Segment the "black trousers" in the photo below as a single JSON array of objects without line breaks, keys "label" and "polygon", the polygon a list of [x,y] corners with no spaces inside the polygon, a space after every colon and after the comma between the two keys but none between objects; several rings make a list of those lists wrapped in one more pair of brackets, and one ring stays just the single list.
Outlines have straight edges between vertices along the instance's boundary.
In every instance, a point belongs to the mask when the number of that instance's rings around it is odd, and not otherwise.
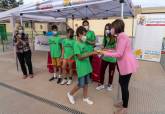
[{"label": "black trousers", "polygon": [[126,108],[128,107],[129,95],[129,90],[128,89],[129,83],[132,73],[125,75],[120,75],[119,77],[119,81],[121,88],[122,95],[123,107]]},{"label": "black trousers", "polygon": [[104,83],[105,73],[106,69],[108,66],[109,64],[109,80],[108,84],[111,85],[112,85],[113,79],[114,76],[116,63],[107,62],[103,60],[101,62],[100,75],[100,82],[102,86]]},{"label": "black trousers", "polygon": [[[29,74],[33,74],[33,71],[31,57],[32,55],[30,49],[29,51],[21,53],[17,53],[17,57],[19,61],[21,68],[21,69],[23,73],[23,74],[27,76],[28,75],[27,72],[26,66],[27,65],[29,71]],[[25,64],[26,64],[26,65],[25,65]]]}]

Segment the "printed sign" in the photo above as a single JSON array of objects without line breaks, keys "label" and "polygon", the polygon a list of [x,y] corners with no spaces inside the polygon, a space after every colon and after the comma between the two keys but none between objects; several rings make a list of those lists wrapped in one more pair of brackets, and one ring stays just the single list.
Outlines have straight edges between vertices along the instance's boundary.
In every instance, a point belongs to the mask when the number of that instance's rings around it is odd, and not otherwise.
[{"label": "printed sign", "polygon": [[151,61],[160,62],[162,46],[163,39],[165,36],[165,15],[161,14],[146,14],[142,15],[138,15],[136,31],[135,41],[134,48],[134,52],[137,58],[141,60],[146,60]]},{"label": "printed sign", "polygon": [[46,36],[36,36],[35,39],[35,50],[38,51],[49,51],[50,49],[48,43],[48,37]]}]

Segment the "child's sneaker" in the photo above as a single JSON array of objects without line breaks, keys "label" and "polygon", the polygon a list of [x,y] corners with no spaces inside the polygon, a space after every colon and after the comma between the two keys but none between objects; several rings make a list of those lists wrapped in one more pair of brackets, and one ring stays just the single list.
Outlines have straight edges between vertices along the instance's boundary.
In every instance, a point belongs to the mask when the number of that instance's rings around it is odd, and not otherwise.
[{"label": "child's sneaker", "polygon": [[97,87],[96,86],[96,90],[101,90],[105,88],[105,85],[101,85]]},{"label": "child's sneaker", "polygon": [[64,85],[67,83],[67,79],[63,78],[65,79],[62,79],[61,83],[59,84]]},{"label": "child's sneaker", "polygon": [[71,85],[72,83],[72,79],[69,79],[67,83],[67,85]]},{"label": "child's sneaker", "polygon": [[53,77],[52,77],[48,80],[51,81],[57,79],[56,73],[54,73]]},{"label": "child's sneaker", "polygon": [[67,96],[71,104],[75,104],[75,101],[73,96],[71,95],[70,94],[68,91]]},{"label": "child's sneaker", "polygon": [[90,105],[93,105],[93,101],[92,101],[88,98],[83,98],[83,101]]},{"label": "child's sneaker", "polygon": [[57,84],[61,83],[62,79],[63,78],[58,78],[57,80]]},{"label": "child's sneaker", "polygon": [[62,80],[62,78],[60,74],[59,74],[57,82],[57,84],[60,84]]},{"label": "child's sneaker", "polygon": [[112,91],[112,85],[110,85],[107,87],[107,91]]}]

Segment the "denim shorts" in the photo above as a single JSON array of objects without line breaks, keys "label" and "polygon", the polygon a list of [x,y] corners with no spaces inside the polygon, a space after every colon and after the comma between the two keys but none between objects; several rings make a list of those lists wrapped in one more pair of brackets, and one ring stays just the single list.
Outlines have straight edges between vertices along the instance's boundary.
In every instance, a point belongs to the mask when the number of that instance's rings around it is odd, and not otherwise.
[{"label": "denim shorts", "polygon": [[78,79],[78,87],[82,88],[86,85],[90,84],[91,82],[90,74],[87,74],[87,75]]}]

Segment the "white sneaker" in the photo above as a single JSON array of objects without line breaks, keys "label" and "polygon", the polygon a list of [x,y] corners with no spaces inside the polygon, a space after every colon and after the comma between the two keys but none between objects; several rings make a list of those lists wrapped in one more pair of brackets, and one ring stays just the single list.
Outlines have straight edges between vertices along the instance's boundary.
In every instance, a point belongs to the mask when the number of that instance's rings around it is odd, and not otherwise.
[{"label": "white sneaker", "polygon": [[57,76],[55,72],[53,76],[55,80],[56,78],[57,80]]},{"label": "white sneaker", "polygon": [[93,101],[92,101],[88,98],[83,98],[83,101],[90,105],[93,105]]},{"label": "white sneaker", "polygon": [[67,96],[71,104],[75,104],[75,101],[73,96],[71,95],[70,94],[68,91]]},{"label": "white sneaker", "polygon": [[107,91],[112,91],[112,85],[107,87]]},{"label": "white sneaker", "polygon": [[68,85],[72,84],[72,80],[69,79],[67,83],[67,85]]},{"label": "white sneaker", "polygon": [[67,81],[66,79],[62,79],[61,83],[59,84],[64,85],[68,82]]},{"label": "white sneaker", "polygon": [[103,85],[101,85],[97,87],[96,86],[96,90],[101,90],[105,88],[105,86]]}]

